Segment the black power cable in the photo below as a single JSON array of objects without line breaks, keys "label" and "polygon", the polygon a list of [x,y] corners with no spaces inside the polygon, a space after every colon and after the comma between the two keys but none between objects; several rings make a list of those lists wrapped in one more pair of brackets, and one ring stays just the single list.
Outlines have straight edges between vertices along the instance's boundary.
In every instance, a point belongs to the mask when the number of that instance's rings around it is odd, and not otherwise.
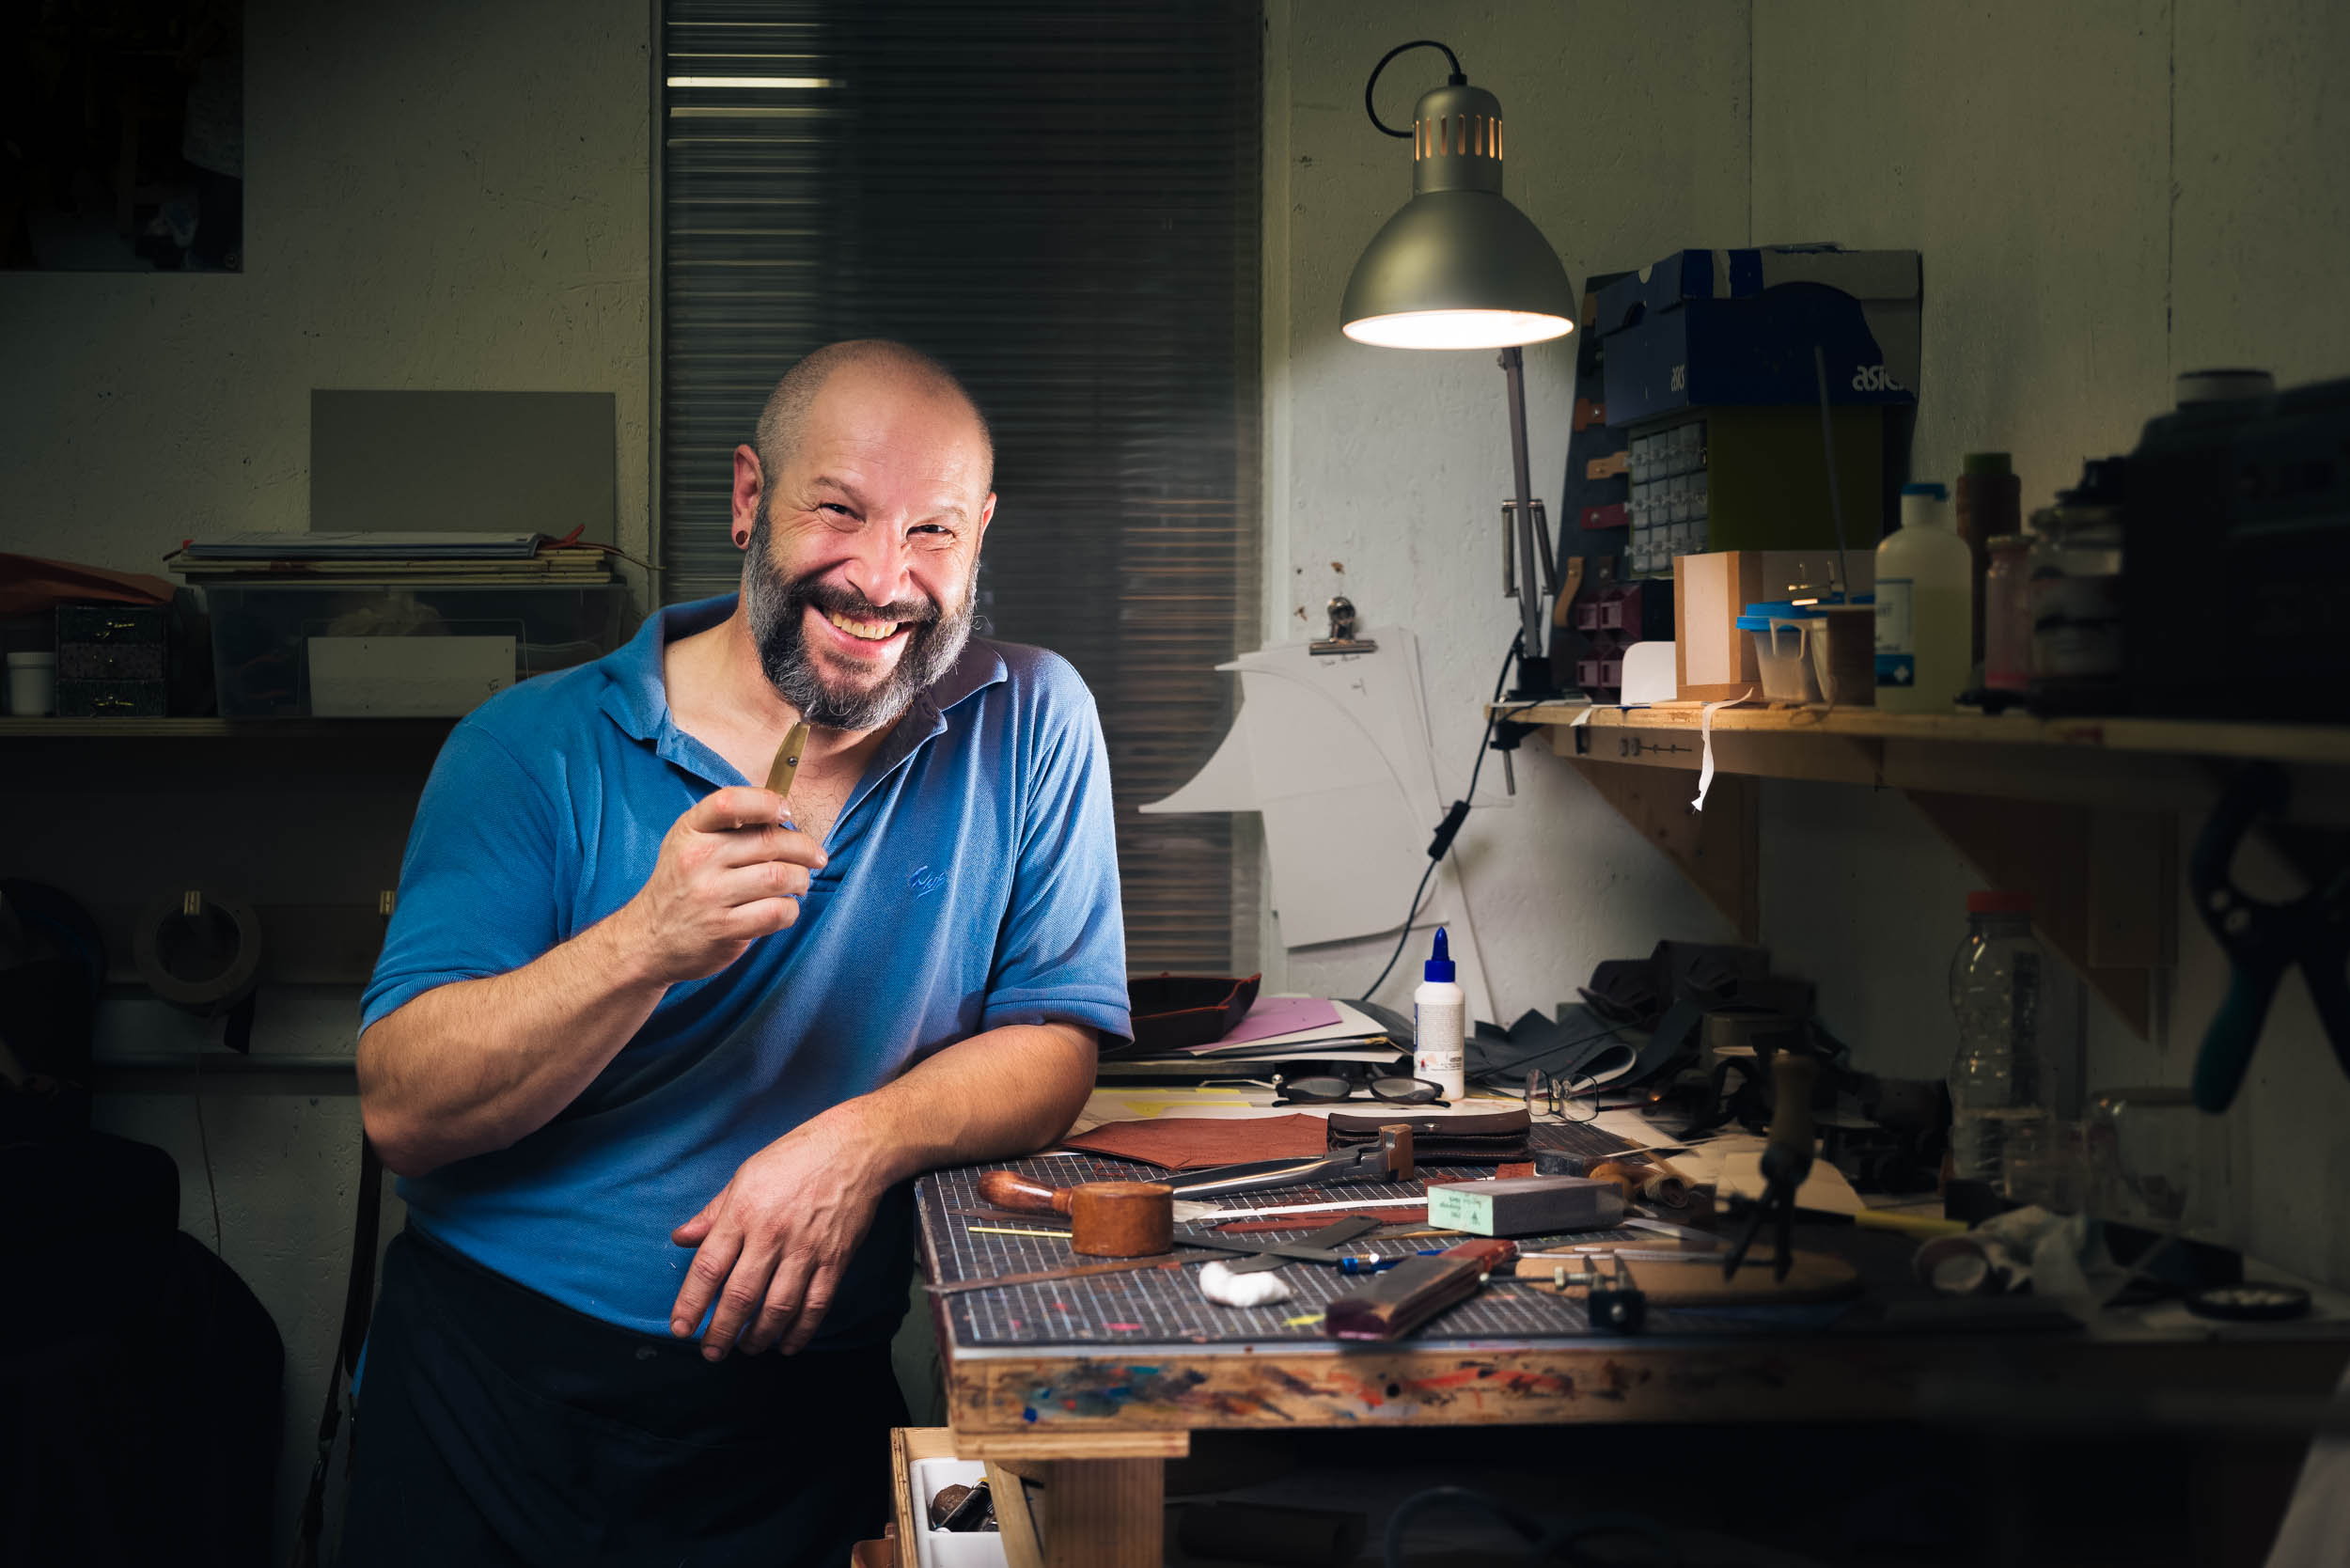
[{"label": "black power cable", "polygon": [[1464,797],[1453,802],[1437,828],[1428,850],[1430,864],[1419,881],[1395,947],[1377,977],[1356,1000],[1368,1002],[1392,970],[1404,947],[1431,879],[1466,818],[1486,751],[1490,745],[1498,714],[1491,710],[1498,702],[1512,661],[1516,658],[1523,639],[1523,631],[1514,635],[1505,655],[1489,705],[1489,715]]},{"label": "black power cable", "polygon": [[1376,111],[1372,94],[1380,74],[1394,58],[1411,49],[1421,47],[1434,48],[1445,54],[1451,68],[1448,85],[1462,85],[1466,83],[1457,57],[1449,48],[1437,40],[1420,39],[1407,42],[1388,51],[1373,69],[1365,88],[1365,107],[1372,124],[1383,133],[1395,138],[1408,138],[1413,132],[1391,128],[1381,120]]}]

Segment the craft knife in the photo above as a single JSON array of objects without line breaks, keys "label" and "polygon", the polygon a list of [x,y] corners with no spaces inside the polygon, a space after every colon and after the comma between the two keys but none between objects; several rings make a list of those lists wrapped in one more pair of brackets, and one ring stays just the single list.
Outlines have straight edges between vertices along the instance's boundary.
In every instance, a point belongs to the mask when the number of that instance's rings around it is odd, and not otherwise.
[{"label": "craft knife", "polygon": [[788,824],[791,794],[810,729],[806,719],[793,724],[776,754],[766,780],[766,789],[784,799]]}]

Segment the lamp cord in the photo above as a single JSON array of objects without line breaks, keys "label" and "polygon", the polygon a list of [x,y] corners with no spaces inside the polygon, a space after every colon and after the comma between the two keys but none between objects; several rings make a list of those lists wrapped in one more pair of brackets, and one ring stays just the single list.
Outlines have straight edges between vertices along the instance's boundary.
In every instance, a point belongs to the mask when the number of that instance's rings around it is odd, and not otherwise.
[{"label": "lamp cord", "polygon": [[1392,970],[1404,947],[1430,882],[1465,818],[1499,714],[1490,710],[1498,702],[1512,663],[1522,645],[1523,632],[1514,636],[1505,655],[1489,705],[1489,717],[1464,796],[1453,804],[1430,848],[1430,864],[1420,879],[1394,949],[1377,976],[1357,999],[1368,1002]]},{"label": "lamp cord", "polygon": [[1394,138],[1409,138],[1413,132],[1391,128],[1382,121],[1376,111],[1372,94],[1381,73],[1393,59],[1408,50],[1419,47],[1434,48],[1445,54],[1450,66],[1450,85],[1462,85],[1466,81],[1457,57],[1448,46],[1434,39],[1419,39],[1402,44],[1387,52],[1373,69],[1365,89],[1365,109],[1375,128]]}]

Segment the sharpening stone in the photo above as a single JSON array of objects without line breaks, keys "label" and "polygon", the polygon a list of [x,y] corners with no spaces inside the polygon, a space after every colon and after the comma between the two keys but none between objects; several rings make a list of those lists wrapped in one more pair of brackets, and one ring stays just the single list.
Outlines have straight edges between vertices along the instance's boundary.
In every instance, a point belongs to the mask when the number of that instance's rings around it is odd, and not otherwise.
[{"label": "sharpening stone", "polygon": [[1615,1183],[1578,1177],[1537,1176],[1435,1184],[1427,1187],[1429,1224],[1481,1235],[1511,1237],[1618,1226],[1622,1216],[1623,1198]]}]

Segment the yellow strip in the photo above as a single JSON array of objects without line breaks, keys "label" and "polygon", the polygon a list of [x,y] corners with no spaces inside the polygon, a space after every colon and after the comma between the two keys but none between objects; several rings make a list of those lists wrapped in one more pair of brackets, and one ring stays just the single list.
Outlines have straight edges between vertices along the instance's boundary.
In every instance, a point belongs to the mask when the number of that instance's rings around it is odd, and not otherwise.
[{"label": "yellow strip", "polygon": [[1285,1319],[1281,1326],[1290,1327],[1323,1322],[1324,1313],[1314,1312]]},{"label": "yellow strip", "polygon": [[1041,1230],[980,1226],[974,1225],[966,1227],[966,1233],[1030,1236],[1069,1239],[1072,1235],[1071,1231],[1056,1230]]},{"label": "yellow strip", "polygon": [[1929,1215],[1862,1208],[1854,1214],[1854,1221],[1857,1227],[1882,1230],[1923,1238],[1964,1233],[1972,1229],[1967,1222]]}]

